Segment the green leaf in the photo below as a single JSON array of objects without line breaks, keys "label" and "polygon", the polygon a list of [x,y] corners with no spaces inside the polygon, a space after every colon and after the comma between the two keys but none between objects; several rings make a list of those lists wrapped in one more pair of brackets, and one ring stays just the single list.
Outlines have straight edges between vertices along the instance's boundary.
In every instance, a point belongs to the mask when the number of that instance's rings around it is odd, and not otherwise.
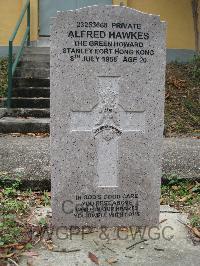
[{"label": "green leaf", "polygon": [[45,225],[47,224],[46,220],[43,216],[39,221],[39,224],[44,226]]},{"label": "green leaf", "polygon": [[31,243],[27,243],[25,246],[26,249],[31,249],[33,247]]},{"label": "green leaf", "polygon": [[0,241],[0,246],[3,246],[4,244],[4,242],[2,241]]}]

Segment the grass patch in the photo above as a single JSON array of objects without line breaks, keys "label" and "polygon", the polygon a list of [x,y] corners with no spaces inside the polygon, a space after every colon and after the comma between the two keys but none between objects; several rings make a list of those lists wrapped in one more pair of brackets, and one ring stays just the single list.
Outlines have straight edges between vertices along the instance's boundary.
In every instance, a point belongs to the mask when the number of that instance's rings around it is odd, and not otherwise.
[{"label": "grass patch", "polygon": [[196,227],[200,228],[200,216],[198,215],[194,215],[196,214],[192,215],[190,219],[190,224],[191,222],[192,227]]},{"label": "grass patch", "polygon": [[7,93],[7,88],[8,72],[8,62],[7,58],[0,58],[0,97],[5,97]]},{"label": "grass patch", "polygon": [[0,220],[0,258],[3,263],[11,258],[18,262],[19,256],[26,250],[31,248],[44,231],[44,227],[48,224],[43,221],[37,221],[32,223],[33,219],[32,215],[33,209],[37,207],[46,206],[50,204],[50,196],[49,192],[34,192],[30,190],[24,191],[19,191],[21,183],[19,180],[11,181],[8,176],[0,180],[0,201],[1,199],[0,207],[1,211]]},{"label": "grass patch", "polygon": [[200,83],[200,55],[195,55],[192,61],[191,68],[190,74],[191,72],[193,82],[198,86]]}]

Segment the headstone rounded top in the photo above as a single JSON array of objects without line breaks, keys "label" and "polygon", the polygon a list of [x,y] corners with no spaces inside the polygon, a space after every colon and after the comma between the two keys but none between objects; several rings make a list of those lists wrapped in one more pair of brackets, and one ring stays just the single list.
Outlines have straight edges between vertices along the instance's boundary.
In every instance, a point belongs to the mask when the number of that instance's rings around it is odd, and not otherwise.
[{"label": "headstone rounded top", "polygon": [[99,13],[103,12],[106,16],[106,13],[108,13],[110,17],[111,16],[115,15],[122,16],[124,15],[124,13],[132,15],[142,16],[153,17],[156,19],[156,22],[161,22],[161,23],[165,22],[160,20],[160,15],[146,13],[136,9],[124,6],[114,5],[91,5],[93,6],[88,6],[80,8],[73,10],[61,11],[57,11],[57,19],[60,15],[61,17],[65,15],[65,14],[76,13],[82,13],[87,12],[91,14],[94,12],[98,12]]}]

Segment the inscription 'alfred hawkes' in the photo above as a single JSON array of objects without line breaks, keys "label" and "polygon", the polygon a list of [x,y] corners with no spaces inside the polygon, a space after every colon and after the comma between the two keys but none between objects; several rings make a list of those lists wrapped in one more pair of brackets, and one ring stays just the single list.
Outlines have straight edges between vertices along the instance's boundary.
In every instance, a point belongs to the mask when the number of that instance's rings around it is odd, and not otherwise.
[{"label": "inscription 'alfred hawkes'", "polygon": [[82,132],[84,131],[93,132],[96,141],[98,162],[97,164],[98,186],[103,187],[113,187],[118,186],[118,172],[117,168],[118,160],[118,139],[123,132],[140,131],[144,133],[145,127],[145,115],[144,111],[125,111],[119,103],[119,87],[120,77],[108,76],[98,77],[98,91],[99,101],[98,105],[93,107],[92,111],[82,112],[71,112],[71,131],[77,131]]}]

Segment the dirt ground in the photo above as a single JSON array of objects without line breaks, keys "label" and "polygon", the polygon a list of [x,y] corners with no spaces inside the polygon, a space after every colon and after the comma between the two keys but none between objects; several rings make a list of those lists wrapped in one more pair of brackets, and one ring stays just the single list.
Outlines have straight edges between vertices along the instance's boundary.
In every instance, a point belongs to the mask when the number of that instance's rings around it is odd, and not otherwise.
[{"label": "dirt ground", "polygon": [[194,69],[194,65],[190,64],[172,64],[168,64],[166,71],[166,80],[165,113],[165,137],[184,136],[189,136],[200,137],[200,73],[198,73],[199,69]]}]

